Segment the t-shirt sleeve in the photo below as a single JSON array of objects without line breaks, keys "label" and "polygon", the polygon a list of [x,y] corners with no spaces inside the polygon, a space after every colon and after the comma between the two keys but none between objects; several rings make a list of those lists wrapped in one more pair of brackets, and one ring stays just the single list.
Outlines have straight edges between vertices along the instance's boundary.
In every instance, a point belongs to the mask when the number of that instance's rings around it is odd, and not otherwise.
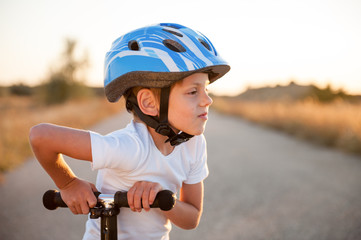
[{"label": "t-shirt sleeve", "polygon": [[209,174],[209,172],[207,162],[207,150],[206,141],[204,135],[200,135],[197,140],[197,144],[195,146],[196,152],[195,156],[197,156],[191,162],[190,171],[187,180],[183,183],[190,184],[195,184],[200,182],[204,180]]},{"label": "t-shirt sleeve", "polygon": [[136,138],[131,136],[128,134],[117,133],[113,133],[109,135],[104,136],[89,130],[91,138],[92,160],[92,169],[95,170],[102,169],[106,168],[115,169],[126,171],[131,171],[137,167],[138,163],[133,159],[140,159],[139,157],[141,153],[139,143]]}]

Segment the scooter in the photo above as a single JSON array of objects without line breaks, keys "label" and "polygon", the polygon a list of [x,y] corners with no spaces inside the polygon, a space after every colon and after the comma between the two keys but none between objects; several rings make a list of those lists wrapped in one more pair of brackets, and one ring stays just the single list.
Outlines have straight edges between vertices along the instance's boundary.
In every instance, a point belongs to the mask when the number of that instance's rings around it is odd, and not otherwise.
[{"label": "scooter", "polygon": [[[102,194],[99,192],[93,192],[97,198],[97,204],[94,208],[90,208],[90,219],[96,219],[101,218],[101,240],[117,240],[117,216],[119,213],[121,207],[129,207],[127,197],[127,192],[118,191],[114,194]],[[154,203],[149,207],[154,208],[159,208],[164,211],[169,211],[174,207],[175,201],[175,194],[168,190],[163,190],[157,193]],[[54,210],[60,207],[67,207],[67,206],[62,199],[59,191],[55,190],[49,190],[43,194],[43,206],[49,210]]]}]

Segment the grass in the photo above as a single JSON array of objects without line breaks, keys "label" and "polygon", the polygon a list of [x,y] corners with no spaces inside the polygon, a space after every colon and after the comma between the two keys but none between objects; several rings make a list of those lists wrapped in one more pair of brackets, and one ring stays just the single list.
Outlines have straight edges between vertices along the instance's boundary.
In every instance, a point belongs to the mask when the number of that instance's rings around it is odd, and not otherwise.
[{"label": "grass", "polygon": [[361,154],[361,102],[352,104],[345,101],[335,101],[327,104],[312,100],[298,101],[294,102],[280,101],[242,101],[230,98],[219,98],[214,99],[214,107],[221,112],[239,116],[250,121],[281,130],[301,138],[333,147],[339,148],[345,151],[354,153]]},{"label": "grass", "polygon": [[122,102],[114,104],[108,103],[104,97],[97,97],[85,100],[75,100],[69,101],[64,104],[47,106],[39,105],[33,97],[23,97],[9,96],[7,97],[0,97],[0,111],[1,115],[0,120],[0,175],[5,172],[10,170],[18,166],[28,158],[32,153],[28,141],[28,134],[31,127],[42,122],[46,122],[63,125],[76,128],[81,128],[85,129],[105,118],[118,112],[125,106]]},{"label": "grass", "polygon": [[[361,103],[350,103],[343,101],[337,101],[332,103],[324,104],[311,100],[291,102],[283,101],[242,101],[229,98],[214,97],[213,107],[224,113],[236,115],[254,122],[284,131],[299,137],[329,146],[336,147],[354,153],[361,154]],[[44,106],[39,104],[31,97],[21,97],[9,96],[0,98],[0,170],[0,174],[10,170],[18,166],[32,155],[28,140],[29,129],[36,124],[43,122],[48,122],[72,127],[85,129],[105,118],[120,111],[124,106],[123,102],[115,104],[108,103],[105,98],[98,97],[86,100],[75,100],[59,105]]]}]

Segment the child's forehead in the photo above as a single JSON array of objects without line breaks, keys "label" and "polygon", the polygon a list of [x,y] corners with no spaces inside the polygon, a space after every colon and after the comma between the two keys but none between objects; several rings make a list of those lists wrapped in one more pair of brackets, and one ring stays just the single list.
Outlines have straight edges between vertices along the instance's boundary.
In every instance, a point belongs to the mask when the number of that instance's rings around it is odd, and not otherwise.
[{"label": "child's forehead", "polygon": [[177,82],[176,83],[175,85],[183,86],[198,85],[206,85],[210,84],[210,82],[209,77],[207,73],[195,73]]}]

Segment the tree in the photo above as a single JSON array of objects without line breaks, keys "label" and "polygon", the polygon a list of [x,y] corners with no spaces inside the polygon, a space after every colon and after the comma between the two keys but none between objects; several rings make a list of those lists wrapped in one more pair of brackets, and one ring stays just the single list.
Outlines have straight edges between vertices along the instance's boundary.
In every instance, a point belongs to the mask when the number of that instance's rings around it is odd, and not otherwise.
[{"label": "tree", "polygon": [[76,59],[75,55],[77,44],[76,40],[69,38],[65,40],[65,49],[59,61],[60,65],[55,68],[55,71],[51,71],[45,85],[45,100],[47,104],[53,104],[62,103],[71,98],[80,97],[84,96],[89,94],[89,89],[84,85],[82,80],[80,76],[80,73],[85,70],[88,66],[89,59],[86,53],[80,60]]}]

